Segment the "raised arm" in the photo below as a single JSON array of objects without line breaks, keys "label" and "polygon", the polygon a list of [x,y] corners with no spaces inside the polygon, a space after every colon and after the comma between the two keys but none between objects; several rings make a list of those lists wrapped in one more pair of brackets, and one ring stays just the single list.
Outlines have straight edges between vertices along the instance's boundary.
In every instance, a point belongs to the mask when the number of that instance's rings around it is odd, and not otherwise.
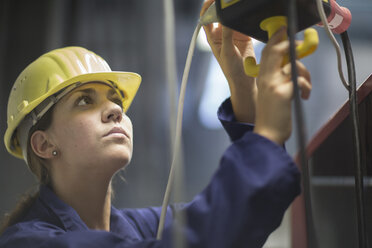
[{"label": "raised arm", "polygon": [[[237,121],[241,122],[254,123],[255,119],[255,113],[256,109],[255,105],[257,93],[257,88],[255,82],[255,78],[250,77],[245,74],[243,64],[244,59],[248,56],[255,56],[252,41],[250,37],[230,29],[219,24],[209,24],[204,27],[208,42],[228,82],[231,94],[231,100],[234,113]],[[215,0],[206,0],[200,13],[201,16]]]}]

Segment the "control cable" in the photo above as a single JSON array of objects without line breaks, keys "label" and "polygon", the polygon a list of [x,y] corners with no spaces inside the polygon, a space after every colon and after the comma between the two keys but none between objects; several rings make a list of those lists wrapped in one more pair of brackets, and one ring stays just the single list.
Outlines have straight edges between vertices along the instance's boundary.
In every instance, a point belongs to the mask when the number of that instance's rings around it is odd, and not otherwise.
[{"label": "control cable", "polygon": [[296,0],[290,0],[288,4],[288,35],[290,43],[290,52],[291,74],[292,79],[293,83],[294,105],[295,119],[297,134],[297,144],[299,148],[300,163],[302,174],[302,183],[304,194],[305,213],[306,217],[307,238],[308,248],[317,248],[318,244],[313,221],[312,212],[310,180],[310,176],[307,156],[306,153],[306,131],[300,94],[298,83],[298,75],[296,63],[296,54],[295,35],[297,31],[297,21]]},{"label": "control cable", "polygon": [[360,248],[367,248],[367,238],[365,218],[366,218],[364,209],[365,203],[363,177],[364,173],[364,169],[362,165],[360,135],[359,124],[358,103],[356,91],[356,76],[354,59],[350,42],[347,31],[341,33],[341,38],[343,43],[347,66],[349,83],[347,83],[343,75],[342,68],[340,48],[334,36],[329,27],[322,2],[322,0],[316,0],[319,15],[322,21],[323,26],[336,51],[338,64],[338,70],[341,81],[349,93],[349,98],[350,114],[352,125],[352,134],[354,149],[355,173],[355,182],[356,202],[356,206],[358,222],[358,242]]}]

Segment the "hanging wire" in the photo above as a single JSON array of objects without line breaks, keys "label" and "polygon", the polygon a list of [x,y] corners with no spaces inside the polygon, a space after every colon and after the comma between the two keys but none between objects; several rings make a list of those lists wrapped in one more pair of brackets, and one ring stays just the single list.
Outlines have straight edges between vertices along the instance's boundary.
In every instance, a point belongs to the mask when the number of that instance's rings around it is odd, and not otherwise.
[{"label": "hanging wire", "polygon": [[312,214],[311,194],[310,185],[310,176],[307,156],[306,155],[306,126],[304,121],[303,112],[297,78],[298,76],[296,61],[296,57],[295,36],[297,29],[297,21],[296,0],[290,0],[288,8],[288,35],[290,43],[290,52],[291,74],[292,79],[294,87],[293,89],[294,93],[294,101],[295,121],[297,129],[297,143],[299,147],[300,162],[302,173],[302,182],[304,194],[305,214],[306,214],[307,242],[309,248],[318,248],[318,243],[315,231]]},{"label": "hanging wire", "polygon": [[358,222],[358,240],[360,248],[367,248],[367,235],[366,224],[365,220],[366,218],[364,206],[365,206],[364,188],[364,183],[363,179],[364,173],[364,169],[362,164],[361,153],[360,128],[359,122],[358,103],[356,91],[356,79],[355,66],[350,40],[346,31],[341,34],[342,41],[344,48],[345,55],[347,63],[349,83],[349,94],[350,114],[352,125],[352,133],[354,148],[355,174],[355,184],[356,202]]},{"label": "hanging wire", "polygon": [[300,93],[297,79],[298,75],[296,61],[296,47],[295,42],[297,27],[297,19],[296,0],[290,0],[288,8],[288,25],[289,49],[291,68],[291,75],[293,83],[294,105],[296,128],[297,126],[297,144],[299,147],[300,160],[302,175],[302,185],[304,193],[304,199],[306,219],[307,238],[308,248],[318,248],[318,243],[315,231],[312,214],[311,196],[310,183],[310,176],[308,162],[306,155],[306,129],[303,115],[303,111],[300,97]]},{"label": "hanging wire", "polygon": [[172,0],[163,0],[164,12],[164,31],[165,63],[166,81],[168,94],[169,104],[169,120],[170,134],[171,154],[173,154],[173,145],[175,134],[176,108],[178,87],[176,59],[175,23],[174,8]]},{"label": "hanging wire", "polygon": [[349,93],[350,114],[352,125],[352,133],[354,148],[355,172],[355,180],[356,202],[358,225],[358,239],[359,247],[363,248],[367,247],[367,239],[364,204],[365,204],[363,177],[364,173],[361,158],[361,145],[360,140],[359,119],[357,98],[356,89],[356,84],[355,65],[350,41],[346,31],[341,34],[347,64],[349,84],[347,83],[343,75],[342,69],[340,48],[334,36],[329,27],[322,2],[322,0],[316,0],[319,15],[321,18],[322,22],[327,34],[335,48],[337,53],[338,69],[340,78],[343,84]]},{"label": "hanging wire", "polygon": [[346,81],[344,77],[342,66],[341,57],[341,52],[340,47],[337,41],[329,27],[326,15],[324,9],[323,5],[322,0],[316,0],[317,7],[318,13],[319,15],[325,30],[334,47],[336,51],[337,57],[337,61],[339,76],[341,80],[341,81],[346,89],[349,90],[349,85]]},{"label": "hanging wire", "polygon": [[196,39],[201,27],[199,22],[193,34],[187,56],[186,62],[182,79],[180,94],[179,98],[177,114],[176,128],[174,148],[173,157],[171,166],[167,185],[164,197],[162,206],[162,210],[158,228],[157,239],[161,239],[164,227],[167,208],[175,175],[176,164],[178,157],[181,142],[183,111],[184,101],[187,83],[189,73],[191,65],[192,60],[192,56],[195,48],[196,43]]},{"label": "hanging wire", "polygon": [[[175,156],[174,166],[178,169],[171,173],[176,173],[174,185],[175,200],[183,200],[184,193],[183,166],[182,145],[175,147],[175,129],[177,114],[176,109],[178,86],[177,74],[175,30],[175,15],[174,11],[173,0],[163,0],[164,14],[164,29],[165,51],[165,63],[167,87],[169,103],[169,134],[170,154],[178,153]],[[160,219],[157,238],[161,240],[161,233],[164,227],[167,207],[169,203],[169,197],[168,197],[166,205],[163,204],[162,215]],[[174,231],[173,243],[175,247],[186,248],[186,242],[184,242],[183,236]],[[186,219],[184,211],[176,211],[175,216],[180,225],[184,225],[186,223]],[[179,141],[180,145],[183,142]]]}]

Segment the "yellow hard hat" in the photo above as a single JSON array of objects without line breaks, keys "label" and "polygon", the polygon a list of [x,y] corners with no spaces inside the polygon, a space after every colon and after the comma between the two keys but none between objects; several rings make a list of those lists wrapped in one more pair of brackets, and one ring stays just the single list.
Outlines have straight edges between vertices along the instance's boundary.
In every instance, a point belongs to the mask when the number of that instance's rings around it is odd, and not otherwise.
[{"label": "yellow hard hat", "polygon": [[[123,105],[123,110],[127,111],[139,87],[141,80],[140,75],[130,72],[113,72],[107,63],[101,57],[90,51],[84,48],[78,47],[67,47],[54,50],[43,55],[30,64],[19,76],[16,80],[11,91],[8,102],[7,117],[7,121],[8,127],[5,133],[4,139],[5,145],[9,153],[19,158],[24,158],[27,163],[25,139],[27,141],[28,131],[54,103],[67,93],[65,89],[72,89],[77,87],[82,84],[94,81],[99,81],[107,84],[113,87],[119,94],[122,99]],[[27,126],[22,133],[22,135],[17,134],[17,130],[21,126]],[[25,125],[27,118],[32,120],[30,125]],[[41,105],[45,105],[41,111],[36,111]],[[47,99],[51,99],[50,104],[45,104]],[[59,92],[65,92],[63,95]],[[56,99],[57,92],[59,96]]]}]

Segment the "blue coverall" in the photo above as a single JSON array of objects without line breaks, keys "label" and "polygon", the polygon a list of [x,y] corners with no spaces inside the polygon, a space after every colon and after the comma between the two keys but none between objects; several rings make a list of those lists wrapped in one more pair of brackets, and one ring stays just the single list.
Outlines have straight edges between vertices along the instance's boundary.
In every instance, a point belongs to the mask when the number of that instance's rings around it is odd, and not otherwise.
[{"label": "blue coverall", "polygon": [[[189,248],[217,248],[262,247],[270,233],[278,227],[287,208],[300,192],[300,175],[298,169],[284,148],[263,137],[252,132],[252,125],[235,122],[230,100],[226,100],[220,107],[218,115],[232,142],[228,149],[224,153],[219,166],[207,187],[189,203],[177,208],[169,207],[164,232],[163,239],[159,241],[155,239],[161,208],[127,209],[119,210],[111,207],[110,232],[90,230],[80,218],[76,211],[58,198],[48,186],[41,186],[39,198],[35,201],[24,218],[14,225],[9,227],[0,238],[0,247],[51,247],[55,248],[64,247],[94,248],[99,247],[131,247],[173,247],[172,240],[172,229],[184,236]],[[173,217],[175,211],[186,211],[187,224],[183,227]]]}]

